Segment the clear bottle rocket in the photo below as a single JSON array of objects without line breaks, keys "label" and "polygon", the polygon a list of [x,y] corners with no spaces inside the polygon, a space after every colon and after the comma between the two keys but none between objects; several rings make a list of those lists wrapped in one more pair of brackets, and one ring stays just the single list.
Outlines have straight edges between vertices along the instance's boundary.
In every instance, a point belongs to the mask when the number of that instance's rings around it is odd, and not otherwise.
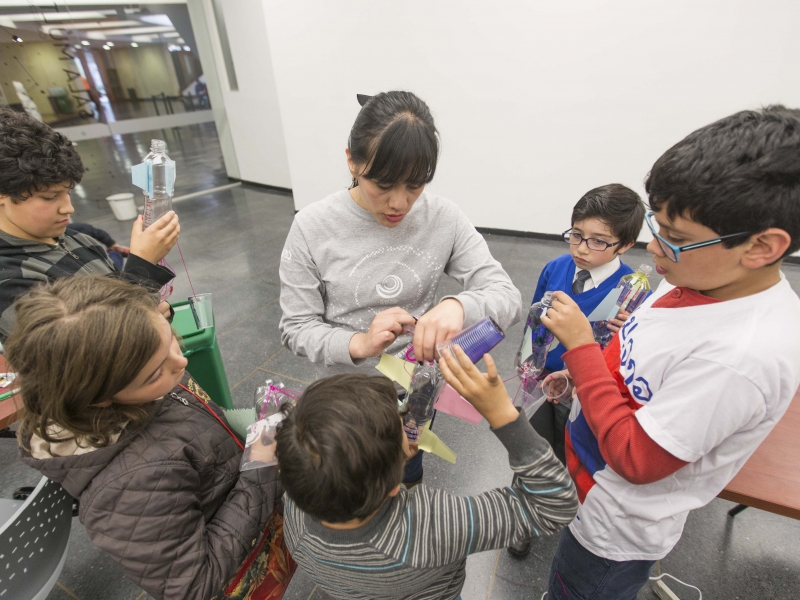
[{"label": "clear bottle rocket", "polygon": [[[652,267],[642,263],[635,272],[622,277],[617,287],[622,288],[617,303],[617,312],[624,311],[631,313],[636,310],[647,297],[651,290],[648,278],[652,271]],[[607,321],[603,320],[593,323],[593,331],[595,339],[602,347],[606,347],[615,334],[607,327]]]},{"label": "clear bottle rocket", "polygon": [[[151,151],[146,155],[141,163],[132,167],[131,171],[133,184],[142,189],[145,197],[144,212],[144,228],[148,227],[166,213],[172,209],[172,200],[176,173],[175,162],[166,155],[166,141],[154,139],[151,142]],[[172,286],[169,282],[161,290],[161,301],[166,300],[172,292]],[[166,260],[162,259],[158,264],[168,267]]]},{"label": "clear bottle rocket", "polygon": [[517,373],[524,382],[532,381],[542,373],[545,367],[549,346],[553,342],[554,336],[541,321],[542,317],[552,305],[552,292],[546,291],[540,302],[535,303],[530,307],[520,347],[515,357],[515,366]]},{"label": "clear bottle rocket", "polygon": [[446,382],[435,362],[426,362],[416,367],[412,380],[407,402],[407,412],[404,418],[404,427],[411,441],[416,440],[421,428],[432,419],[434,412],[434,404]]}]

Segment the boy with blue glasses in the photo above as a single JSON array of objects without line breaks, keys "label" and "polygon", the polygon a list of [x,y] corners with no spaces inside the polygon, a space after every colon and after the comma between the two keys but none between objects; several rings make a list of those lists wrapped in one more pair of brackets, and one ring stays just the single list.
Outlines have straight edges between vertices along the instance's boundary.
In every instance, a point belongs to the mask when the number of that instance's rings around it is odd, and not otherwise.
[{"label": "boy with blue glasses", "polygon": [[569,295],[556,292],[552,308],[543,320],[568,350],[562,355],[576,386],[579,400],[573,403],[567,428],[567,464],[582,503],[576,518],[562,534],[550,573],[548,599],[632,600],[647,581],[653,562],[664,557],[678,542],[689,511],[709,503],[735,475],[787,409],[800,383],[800,301],[780,271],[782,259],[800,248],[800,111],[778,106],[735,114],[698,130],[670,149],[655,163],[646,183],[651,209],[646,219],[655,239],[647,246],[664,281],[650,298],[631,316],[603,354],[593,340],[591,326]]}]

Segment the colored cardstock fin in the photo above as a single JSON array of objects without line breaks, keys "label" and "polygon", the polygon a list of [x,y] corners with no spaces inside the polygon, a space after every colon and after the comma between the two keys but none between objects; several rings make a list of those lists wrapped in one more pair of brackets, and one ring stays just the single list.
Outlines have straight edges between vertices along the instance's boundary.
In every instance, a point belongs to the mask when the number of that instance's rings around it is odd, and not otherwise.
[{"label": "colored cardstock fin", "polygon": [[436,455],[452,464],[456,464],[457,455],[439,439],[437,435],[429,430],[430,422],[424,426],[420,436],[419,443],[419,448],[424,451]]},{"label": "colored cardstock fin", "polygon": [[474,406],[461,396],[448,384],[446,384],[439,396],[435,406],[437,410],[466,421],[473,424],[478,424],[483,418]]},{"label": "colored cardstock fin", "polygon": [[405,389],[408,390],[411,384],[412,375],[415,365],[392,355],[383,354],[376,368],[379,371],[390,379],[396,382]]}]

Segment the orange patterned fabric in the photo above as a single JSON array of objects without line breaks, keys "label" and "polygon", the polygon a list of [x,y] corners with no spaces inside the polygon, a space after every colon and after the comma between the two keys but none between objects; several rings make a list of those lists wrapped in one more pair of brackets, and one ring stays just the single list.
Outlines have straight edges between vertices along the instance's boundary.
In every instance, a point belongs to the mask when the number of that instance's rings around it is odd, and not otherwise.
[{"label": "orange patterned fabric", "polygon": [[286,546],[283,531],[282,505],[277,505],[258,544],[243,563],[222,594],[213,600],[278,600],[282,598],[296,569],[296,564]]}]

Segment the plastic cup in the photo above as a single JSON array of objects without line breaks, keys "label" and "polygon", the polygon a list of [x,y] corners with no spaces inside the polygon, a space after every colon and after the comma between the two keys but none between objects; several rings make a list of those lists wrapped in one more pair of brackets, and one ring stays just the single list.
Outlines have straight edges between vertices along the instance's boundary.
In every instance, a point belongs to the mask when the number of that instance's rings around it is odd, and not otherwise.
[{"label": "plastic cup", "polygon": [[516,394],[513,402],[515,407],[525,414],[526,419],[530,420],[534,413],[543,405],[547,398],[543,391],[539,380],[534,377],[524,379],[520,384],[520,387]]},{"label": "plastic cup", "polygon": [[550,400],[558,403],[567,407],[571,406],[573,393],[574,389],[574,385],[571,379],[563,373],[553,373],[547,377],[541,385],[544,395]]},{"label": "plastic cup", "polygon": [[212,305],[212,293],[207,293],[189,297],[188,299],[195,321],[198,330],[209,328],[214,326],[214,319]]},{"label": "plastic cup", "polygon": [[482,359],[483,355],[492,350],[498,343],[504,339],[505,335],[501,328],[491,317],[486,317],[463,331],[444,344],[438,345],[437,350],[440,356],[442,355],[442,350],[446,349],[452,352],[452,345],[458,344],[474,364]]}]

